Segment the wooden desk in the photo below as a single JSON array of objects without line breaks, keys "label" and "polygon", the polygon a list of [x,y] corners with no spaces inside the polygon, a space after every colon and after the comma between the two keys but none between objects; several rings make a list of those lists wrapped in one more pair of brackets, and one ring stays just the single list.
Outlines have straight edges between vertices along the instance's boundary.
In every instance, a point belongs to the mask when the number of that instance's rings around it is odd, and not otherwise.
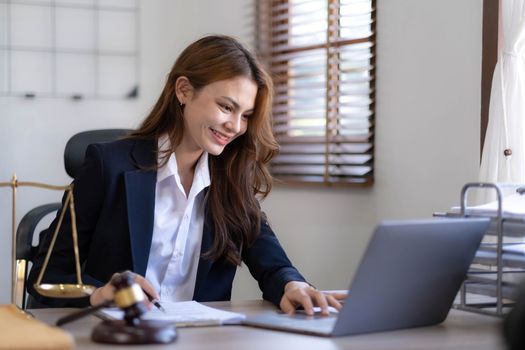
[{"label": "wooden desk", "polygon": [[[504,349],[501,333],[501,319],[456,310],[452,310],[445,322],[436,326],[336,338],[326,338],[266,330],[243,326],[178,328],[179,336],[175,344],[149,346],[117,346],[121,349],[214,349],[234,349],[265,350],[284,349],[288,350],[299,349],[331,350],[336,349],[394,349],[398,350],[419,349],[444,349],[463,350],[467,349],[484,350]],[[90,339],[91,330],[100,320],[95,317],[89,317],[66,325],[62,328],[74,335],[78,349],[115,349],[115,346],[93,343]],[[247,314],[251,314],[275,308],[266,301],[236,301],[231,302],[206,303],[210,306]],[[40,320],[52,324],[60,317],[72,311],[68,309],[39,309],[30,311]]]}]

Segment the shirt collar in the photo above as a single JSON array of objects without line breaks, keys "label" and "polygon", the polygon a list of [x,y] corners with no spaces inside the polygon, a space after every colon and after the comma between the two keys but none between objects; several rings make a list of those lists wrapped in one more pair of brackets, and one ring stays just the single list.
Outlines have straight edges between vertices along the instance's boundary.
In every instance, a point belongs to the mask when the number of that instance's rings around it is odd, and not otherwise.
[{"label": "shirt collar", "polygon": [[203,189],[209,186],[211,181],[210,176],[208,162],[208,152],[204,151],[196,165],[193,182],[191,192],[196,191],[195,193],[199,193]]},{"label": "shirt collar", "polygon": [[[208,163],[208,153],[204,151],[196,164],[192,186],[192,193],[194,189],[198,191],[197,194],[201,190],[210,185],[211,181]],[[167,163],[157,170],[157,182],[160,182],[171,176],[178,177],[178,168],[175,153],[172,152],[169,156]],[[168,135],[162,135],[158,141],[158,164],[159,164],[163,155],[165,155],[165,151],[171,149],[171,144]]]}]

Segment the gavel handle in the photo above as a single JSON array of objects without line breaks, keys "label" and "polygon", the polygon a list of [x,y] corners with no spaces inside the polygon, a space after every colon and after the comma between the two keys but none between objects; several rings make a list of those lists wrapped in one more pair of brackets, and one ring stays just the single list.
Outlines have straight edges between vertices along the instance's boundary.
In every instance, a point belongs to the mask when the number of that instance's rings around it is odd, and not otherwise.
[{"label": "gavel handle", "polygon": [[101,309],[106,307],[110,307],[113,303],[113,301],[112,300],[108,300],[103,303],[96,306],[91,306],[76,312],[72,313],[61,318],[57,320],[56,325],[59,326],[72,322],[84,317],[92,314]]}]

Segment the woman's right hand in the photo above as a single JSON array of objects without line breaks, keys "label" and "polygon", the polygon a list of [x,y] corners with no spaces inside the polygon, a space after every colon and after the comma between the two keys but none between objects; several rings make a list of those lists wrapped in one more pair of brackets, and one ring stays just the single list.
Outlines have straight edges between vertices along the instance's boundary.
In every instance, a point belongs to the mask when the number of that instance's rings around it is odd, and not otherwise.
[{"label": "woman's right hand", "polygon": [[[91,294],[89,299],[91,306],[96,306],[104,302],[109,300],[113,300],[114,296],[114,286],[109,282],[103,286],[97,289]],[[146,305],[150,308],[153,306],[150,300],[159,300],[160,298],[157,292],[153,287],[143,276],[133,273],[134,277],[134,281],[141,287],[144,292],[146,297],[145,300]]]}]

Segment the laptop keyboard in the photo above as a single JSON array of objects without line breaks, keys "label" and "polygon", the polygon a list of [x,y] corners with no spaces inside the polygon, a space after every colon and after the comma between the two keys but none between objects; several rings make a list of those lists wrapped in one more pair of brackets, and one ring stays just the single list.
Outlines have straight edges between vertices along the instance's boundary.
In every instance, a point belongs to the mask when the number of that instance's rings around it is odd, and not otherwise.
[{"label": "laptop keyboard", "polygon": [[303,333],[308,333],[329,335],[333,329],[337,319],[337,314],[331,312],[329,316],[323,316],[319,313],[316,313],[312,316],[307,316],[304,312],[298,311],[293,315],[291,315],[280,313],[268,313],[248,318],[244,323],[249,325],[267,328],[285,330],[295,331]]}]

